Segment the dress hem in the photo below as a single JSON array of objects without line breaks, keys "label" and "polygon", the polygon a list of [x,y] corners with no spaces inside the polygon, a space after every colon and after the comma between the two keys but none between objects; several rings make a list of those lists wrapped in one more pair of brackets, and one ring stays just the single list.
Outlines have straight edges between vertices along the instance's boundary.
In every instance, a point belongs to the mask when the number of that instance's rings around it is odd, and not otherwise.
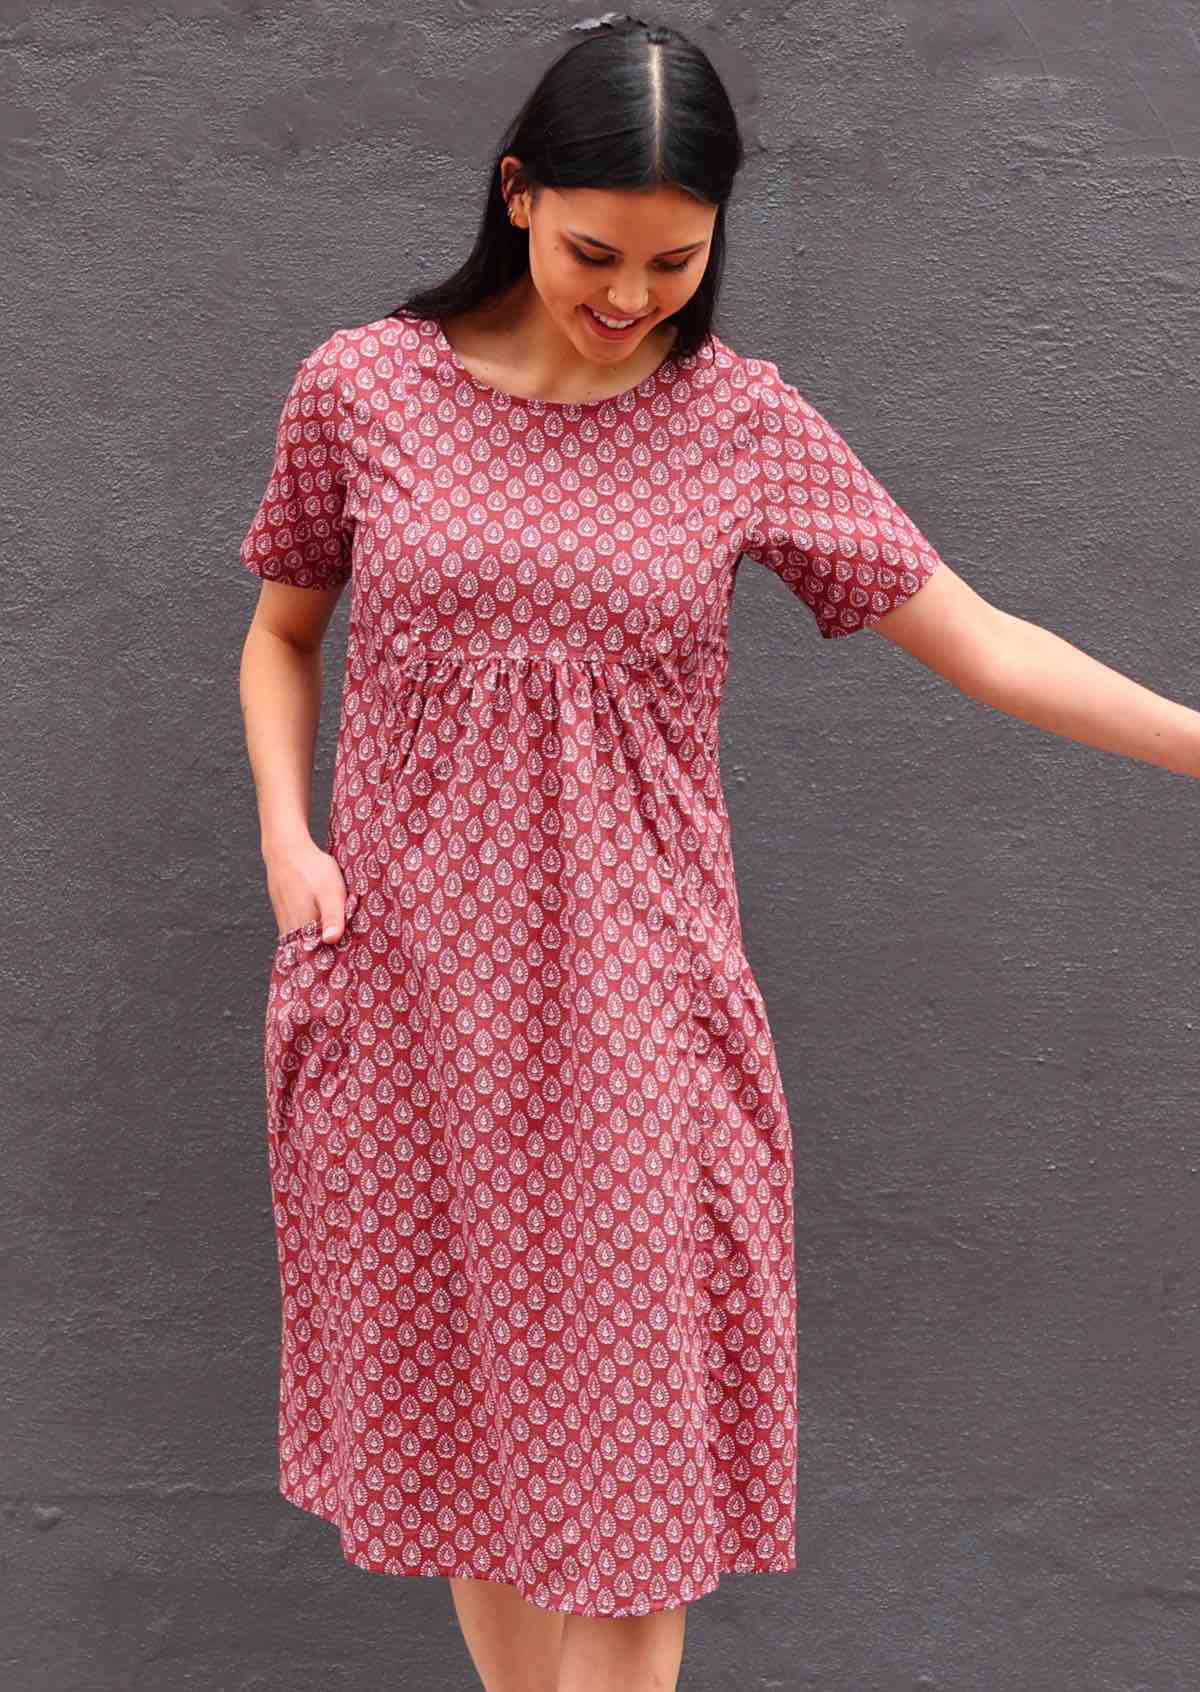
[{"label": "dress hem", "polygon": [[450,1570],[399,1569],[386,1570],[361,1561],[347,1546],[339,1518],[321,1508],[317,1502],[305,1499],[294,1492],[282,1480],[277,1483],[278,1493],[295,1508],[338,1531],[342,1556],[347,1565],[364,1573],[394,1578],[472,1579],[509,1586],[527,1603],[541,1610],[596,1619],[624,1619],[683,1607],[715,1592],[723,1580],[733,1576],[792,1572],[798,1565],[794,1553],[784,1562],[758,1563],[749,1568],[737,1568],[732,1565],[723,1566],[714,1580],[687,1599],[676,1598],[657,1601],[647,1605],[600,1611],[594,1607],[582,1608],[570,1603],[551,1603],[533,1596],[517,1582],[495,1573],[485,1573],[464,1564]]}]

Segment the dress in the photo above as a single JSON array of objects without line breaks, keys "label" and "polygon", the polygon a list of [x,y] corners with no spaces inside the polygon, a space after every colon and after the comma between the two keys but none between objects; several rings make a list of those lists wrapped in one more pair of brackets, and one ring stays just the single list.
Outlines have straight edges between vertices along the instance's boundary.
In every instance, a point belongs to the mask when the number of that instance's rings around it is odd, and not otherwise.
[{"label": "dress", "polygon": [[349,891],[343,939],[322,943],[315,922],[280,936],[270,964],[265,1020],[266,1136],[280,1276],[279,1489],[288,1501],[338,1527],[345,1561],[369,1573],[501,1580],[541,1609],[629,1617],[697,1600],[728,1574],[795,1568],[797,1388],[791,1127],[764,1002],[745,956],[717,744],[731,598],[741,557],[766,563],[807,603],[824,638],[850,636],[920,589],[941,559],[835,430],[768,361],[740,355],[718,337],[614,398],[585,404],[520,399],[473,377],[435,320],[387,318],[336,330],[302,361],[283,406],[269,481],[240,551],[256,575],[309,588],[353,584],[328,839]]}]

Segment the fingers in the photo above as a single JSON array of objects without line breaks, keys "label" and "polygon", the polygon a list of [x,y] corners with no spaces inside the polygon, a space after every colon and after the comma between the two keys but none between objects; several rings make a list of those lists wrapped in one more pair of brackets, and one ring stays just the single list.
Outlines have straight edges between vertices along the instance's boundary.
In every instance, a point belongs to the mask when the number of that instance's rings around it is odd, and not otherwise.
[{"label": "fingers", "polygon": [[344,931],[347,912],[347,895],[344,887],[340,893],[334,892],[327,896],[321,904],[320,914],[322,938],[326,941],[335,941],[341,938]]}]

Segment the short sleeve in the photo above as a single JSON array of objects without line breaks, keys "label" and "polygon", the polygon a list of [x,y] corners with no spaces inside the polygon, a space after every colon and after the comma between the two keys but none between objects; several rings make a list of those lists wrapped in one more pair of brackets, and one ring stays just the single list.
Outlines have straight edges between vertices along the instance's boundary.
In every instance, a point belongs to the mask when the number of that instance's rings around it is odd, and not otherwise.
[{"label": "short sleeve", "polygon": [[291,383],[278,420],[273,463],[267,485],[240,548],[241,561],[257,576],[300,587],[319,589],[339,587],[350,577],[353,522],[346,517],[346,482],[341,431],[342,413],[336,338],[331,336],[304,358]]},{"label": "short sleeve", "polygon": [[841,638],[866,628],[917,592],[942,561],[937,551],[837,431],[769,361],[761,360],[754,421],[753,507],[741,549],[770,568],[809,606],[823,638]]}]

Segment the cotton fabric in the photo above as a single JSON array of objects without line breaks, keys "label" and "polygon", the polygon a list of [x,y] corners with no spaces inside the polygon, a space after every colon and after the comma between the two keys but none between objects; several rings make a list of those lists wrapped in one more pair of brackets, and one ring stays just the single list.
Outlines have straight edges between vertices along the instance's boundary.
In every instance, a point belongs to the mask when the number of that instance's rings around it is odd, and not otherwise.
[{"label": "cotton fabric", "polygon": [[266,1136],[281,1291],[278,1480],[284,1498],[337,1527],[344,1559],[369,1573],[502,1580],[542,1609],[628,1617],[697,1600],[727,1575],[795,1568],[797,1388],[791,1132],[768,1014],[744,950],[717,741],[731,599],[741,558],[766,564],[807,604],[824,639],[856,634],[917,592],[942,560],[842,437],[769,360],[740,355],[718,337],[613,398],[580,405],[527,399],[493,389],[469,373],[435,320],[387,318],[335,330],[302,360],[281,408],[270,477],[240,550],[256,576],[316,590],[351,583],[348,641],[327,842],[349,890],[344,937],[325,944],[314,921],[278,937],[270,966],[265,1018]]}]

